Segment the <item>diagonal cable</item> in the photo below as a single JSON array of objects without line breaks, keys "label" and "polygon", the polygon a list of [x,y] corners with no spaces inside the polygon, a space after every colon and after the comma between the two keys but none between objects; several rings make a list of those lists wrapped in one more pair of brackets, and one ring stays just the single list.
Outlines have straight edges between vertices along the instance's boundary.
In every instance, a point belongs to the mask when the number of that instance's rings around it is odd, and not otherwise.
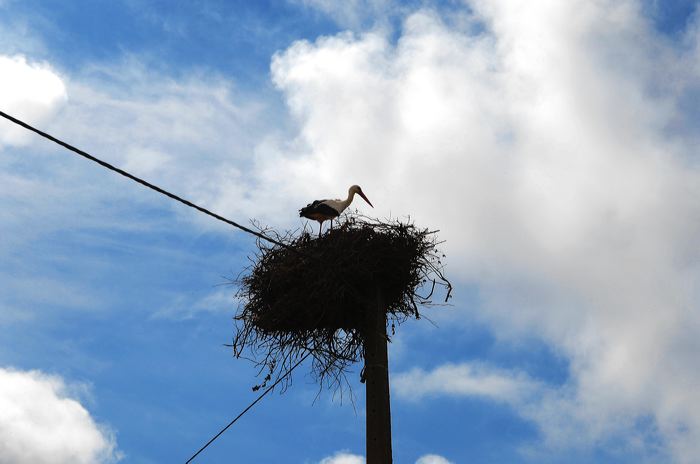
[{"label": "diagonal cable", "polygon": [[[284,243],[271,238],[261,233],[239,224],[191,202],[183,198],[134,175],[98,158],[24,122],[0,110],[0,116],[57,144],[108,169],[181,203],[195,209],[216,219],[273,244],[298,252],[299,251]],[[202,447],[185,463],[188,464],[193,460],[265,396],[271,391],[297,367],[313,353],[310,351],[280,377],[237,416]]]},{"label": "diagonal cable", "polygon": [[288,245],[267,236],[257,231],[251,229],[226,218],[207,209],[197,205],[183,198],[134,175],[110,164],[47,133],[40,130],[0,110],[0,116],[57,144],[108,169],[181,203],[195,209],[216,219],[269,242],[285,248],[291,249]]},{"label": "diagonal cable", "polygon": [[285,373],[281,376],[256,399],[237,416],[223,428],[193,455],[187,460],[185,464],[188,464],[192,461],[205,449],[219,437],[240,418],[246,413],[284,379],[290,375],[289,374],[314,352],[310,351],[304,356]]}]

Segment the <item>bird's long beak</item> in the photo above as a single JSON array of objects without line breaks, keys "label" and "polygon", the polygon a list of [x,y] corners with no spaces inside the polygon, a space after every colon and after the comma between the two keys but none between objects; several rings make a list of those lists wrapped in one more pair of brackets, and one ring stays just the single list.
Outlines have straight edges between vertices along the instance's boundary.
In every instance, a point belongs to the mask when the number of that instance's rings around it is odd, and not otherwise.
[{"label": "bird's long beak", "polygon": [[358,193],[373,209],[373,206],[371,202],[369,200],[364,194],[362,191],[358,192]]}]

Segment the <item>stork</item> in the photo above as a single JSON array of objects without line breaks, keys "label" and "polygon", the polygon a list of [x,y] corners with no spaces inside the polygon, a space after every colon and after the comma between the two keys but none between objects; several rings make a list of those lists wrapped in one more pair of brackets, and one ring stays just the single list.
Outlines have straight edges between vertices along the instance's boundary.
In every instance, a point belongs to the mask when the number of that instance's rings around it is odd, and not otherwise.
[{"label": "stork", "polygon": [[352,185],[348,191],[348,197],[344,200],[334,199],[316,200],[299,210],[300,216],[319,222],[319,238],[321,235],[323,221],[331,220],[331,225],[333,219],[339,216],[352,202],[355,194],[359,194],[371,207],[374,207],[358,185]]}]

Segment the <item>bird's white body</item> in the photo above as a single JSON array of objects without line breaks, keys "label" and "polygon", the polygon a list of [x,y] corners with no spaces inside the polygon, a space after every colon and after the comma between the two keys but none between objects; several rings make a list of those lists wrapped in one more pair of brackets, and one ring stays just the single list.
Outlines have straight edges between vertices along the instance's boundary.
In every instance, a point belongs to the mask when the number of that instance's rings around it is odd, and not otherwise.
[{"label": "bird's white body", "polygon": [[338,199],[334,199],[322,200],[322,204],[329,206],[338,212],[338,215],[342,213],[352,202],[354,195],[354,191],[347,199],[343,200]]}]

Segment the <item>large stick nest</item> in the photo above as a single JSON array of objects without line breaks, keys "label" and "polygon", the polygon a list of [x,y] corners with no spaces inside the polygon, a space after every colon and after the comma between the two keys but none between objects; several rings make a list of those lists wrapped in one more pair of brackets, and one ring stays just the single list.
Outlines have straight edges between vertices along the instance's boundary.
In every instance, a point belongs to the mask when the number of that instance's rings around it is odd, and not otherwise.
[{"label": "large stick nest", "polygon": [[399,221],[384,222],[355,215],[348,215],[341,219],[340,224],[319,238],[304,232],[298,236],[289,235],[276,238],[286,246],[272,245],[259,240],[258,251],[252,265],[238,281],[241,305],[235,319],[237,323],[233,346],[235,355],[240,357],[245,349],[253,351],[253,360],[264,370],[268,371],[262,386],[272,378],[276,378],[310,350],[314,360],[312,370],[320,382],[339,386],[351,364],[364,358],[363,346],[369,311],[378,311],[378,297],[392,328],[410,318],[420,318],[419,307],[433,304],[432,298],[437,285],[446,289],[445,302],[450,297],[451,286],[443,274],[442,255],[438,252],[436,233]]}]

